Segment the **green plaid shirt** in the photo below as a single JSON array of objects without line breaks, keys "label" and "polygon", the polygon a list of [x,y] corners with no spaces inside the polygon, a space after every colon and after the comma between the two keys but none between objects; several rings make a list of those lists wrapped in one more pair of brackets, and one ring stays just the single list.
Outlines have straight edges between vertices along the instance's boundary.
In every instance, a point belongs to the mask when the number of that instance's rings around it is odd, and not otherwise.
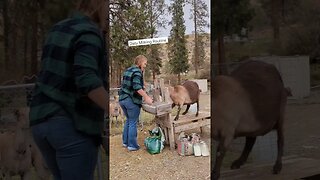
[{"label": "green plaid shirt", "polygon": [[144,84],[142,70],[135,65],[134,65],[130,67],[124,72],[122,81],[121,88],[119,91],[119,99],[120,101],[128,97],[132,98],[133,102],[141,106],[142,102],[142,96],[136,92],[139,91],[137,90],[143,89]]},{"label": "green plaid shirt", "polygon": [[62,21],[53,26],[47,37],[42,53],[41,64],[41,71],[39,75],[34,89],[32,101],[30,105],[30,125],[34,125],[45,121],[47,118],[62,113],[68,115],[74,122],[76,129],[90,135],[100,135],[104,118],[104,111],[88,98],[87,94],[92,90],[106,85],[106,71],[107,65],[106,60],[104,39],[98,26],[87,17],[77,12],[70,18]]}]

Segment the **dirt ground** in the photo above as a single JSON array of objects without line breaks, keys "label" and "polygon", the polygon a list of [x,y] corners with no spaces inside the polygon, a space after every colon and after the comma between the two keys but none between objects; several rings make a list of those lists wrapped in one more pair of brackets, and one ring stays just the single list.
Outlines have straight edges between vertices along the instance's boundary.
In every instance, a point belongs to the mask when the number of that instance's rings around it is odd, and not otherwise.
[{"label": "dirt ground", "polygon": [[296,155],[304,157],[314,158],[320,160],[320,100],[318,104],[290,104],[287,106],[287,110],[285,126],[285,150],[284,155]]},{"label": "dirt ground", "polygon": [[[139,142],[142,148],[142,149],[136,152],[130,152],[125,148],[122,147],[121,135],[118,135],[110,137],[110,179],[210,179],[210,157],[179,156],[176,151],[170,151],[168,146],[166,146],[162,153],[155,155],[150,155],[145,149],[143,145],[144,138],[147,137],[147,126],[145,129],[139,132]],[[285,130],[285,143],[284,156],[293,156],[306,157],[320,160],[320,93],[314,94],[313,92],[310,97],[303,100],[289,100],[286,111]],[[210,110],[210,94],[201,95],[200,103],[201,101],[200,110]],[[230,166],[230,163],[240,154],[232,155],[229,152],[229,157],[227,156],[224,163],[224,169]],[[210,144],[210,128],[206,127],[203,134],[201,134],[203,140]]]},{"label": "dirt ground", "polygon": [[[152,155],[147,152],[143,144],[144,139],[148,136],[148,130],[153,128],[153,126],[143,128],[143,130],[138,132],[138,142],[142,148],[138,151],[134,152],[130,152],[125,148],[122,147],[121,135],[110,136],[110,179],[114,180],[119,179],[133,180],[148,179],[164,179],[162,180],[181,179],[185,180],[192,179],[210,179],[210,157],[181,156],[175,151],[170,151],[169,146],[165,146],[164,150],[160,154]],[[210,94],[206,93],[201,95],[200,100],[200,111],[210,111]],[[201,135],[201,140],[204,140],[209,146],[210,142],[210,127],[204,127]],[[200,133],[200,129],[196,129],[190,132]]]}]

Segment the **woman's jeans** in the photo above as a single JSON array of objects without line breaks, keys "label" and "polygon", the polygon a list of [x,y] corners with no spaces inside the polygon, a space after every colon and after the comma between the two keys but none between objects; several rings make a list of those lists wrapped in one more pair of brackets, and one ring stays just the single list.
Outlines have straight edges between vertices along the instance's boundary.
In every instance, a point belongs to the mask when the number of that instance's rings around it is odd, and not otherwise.
[{"label": "woman's jeans", "polygon": [[32,125],[32,129],[33,137],[43,156],[50,170],[53,175],[55,180],[94,180],[94,172],[97,161],[98,151],[98,147],[94,140],[90,137],[79,132],[75,130],[73,123],[71,119],[65,116],[55,116],[50,118],[46,121],[33,126]]},{"label": "woman's jeans", "polygon": [[140,111],[140,106],[134,103],[130,97],[126,98],[126,99],[119,101],[119,103],[126,117],[126,121],[123,130],[123,135],[122,139],[123,141],[123,145],[128,147],[129,150],[135,150],[139,149],[139,146],[137,142],[137,124],[139,119]]}]

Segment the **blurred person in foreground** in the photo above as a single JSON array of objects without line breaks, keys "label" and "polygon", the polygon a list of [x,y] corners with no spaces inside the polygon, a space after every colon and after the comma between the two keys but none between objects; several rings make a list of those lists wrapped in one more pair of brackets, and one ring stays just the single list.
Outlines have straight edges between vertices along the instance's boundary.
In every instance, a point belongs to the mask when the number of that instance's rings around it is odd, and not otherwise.
[{"label": "blurred person in foreground", "polygon": [[101,144],[101,136],[104,117],[104,113],[107,108],[107,102],[108,94],[106,90],[106,70],[107,66],[105,50],[105,43],[103,32],[106,28],[107,8],[107,2],[104,0],[73,0],[75,10],[71,17],[64,19],[53,26],[47,36],[43,49],[41,61],[41,70],[38,77],[30,106],[30,125],[32,129],[33,137],[43,156],[55,180],[93,180],[95,167],[97,162],[98,149]]},{"label": "blurred person in foreground", "polygon": [[140,149],[137,140],[137,124],[139,119],[140,111],[142,104],[142,100],[148,104],[152,104],[152,99],[147,94],[144,90],[144,86],[143,73],[146,67],[147,63],[147,59],[144,55],[139,55],[134,59],[134,64],[125,71],[123,76],[122,81],[121,87],[119,91],[119,103],[126,117],[126,121],[124,125],[122,139],[123,147],[126,147],[130,151],[135,151]]}]

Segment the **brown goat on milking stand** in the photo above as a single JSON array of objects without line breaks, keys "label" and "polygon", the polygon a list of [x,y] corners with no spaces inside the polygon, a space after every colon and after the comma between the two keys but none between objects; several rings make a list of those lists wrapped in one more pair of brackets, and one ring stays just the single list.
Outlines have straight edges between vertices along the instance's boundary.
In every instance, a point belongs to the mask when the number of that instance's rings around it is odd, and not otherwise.
[{"label": "brown goat on milking stand", "polygon": [[181,109],[181,108],[183,105],[187,105],[186,111],[181,114],[185,115],[188,111],[189,109],[192,104],[197,103],[197,109],[196,116],[198,116],[199,110],[199,99],[201,90],[200,90],[198,85],[196,82],[188,80],[189,81],[187,81],[181,85],[177,85],[173,87],[171,86],[169,86],[169,90],[170,98],[171,98],[173,102],[172,107],[173,108],[176,106],[174,105],[178,105],[178,111],[176,116],[174,119],[175,121],[178,120]]}]

